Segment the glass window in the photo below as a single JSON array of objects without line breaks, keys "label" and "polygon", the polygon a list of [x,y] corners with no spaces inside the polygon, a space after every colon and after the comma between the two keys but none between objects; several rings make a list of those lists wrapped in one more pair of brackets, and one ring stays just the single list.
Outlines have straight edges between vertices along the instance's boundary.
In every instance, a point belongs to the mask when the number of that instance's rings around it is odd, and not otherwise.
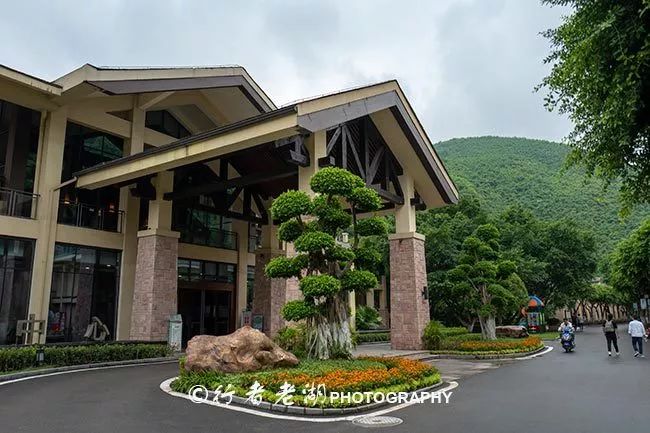
[{"label": "glass window", "polygon": [[35,111],[0,99],[0,188],[7,188],[20,191],[33,192],[36,156],[38,149],[38,145],[40,125],[40,113]]},{"label": "glass window", "polygon": [[166,110],[159,110],[155,111],[150,111],[146,113],[145,124],[146,127],[178,139],[191,135],[189,131],[170,113]]},{"label": "glass window", "polygon": [[177,262],[178,268],[178,276],[179,280],[196,282],[197,281],[214,281],[228,283],[234,283],[235,279],[235,265],[208,261],[192,260],[179,258]]},{"label": "glass window", "polygon": [[31,272],[32,268],[34,241],[28,240],[0,237],[0,344],[7,344],[22,343],[16,340],[17,321],[27,319],[29,298],[31,283]]},{"label": "glass window", "polygon": [[109,339],[114,338],[115,325],[116,321],[119,274],[120,252],[58,243],[55,246],[55,253],[52,280],[50,306],[48,316],[47,337],[48,341],[81,341],[93,317],[99,319],[109,330]]}]

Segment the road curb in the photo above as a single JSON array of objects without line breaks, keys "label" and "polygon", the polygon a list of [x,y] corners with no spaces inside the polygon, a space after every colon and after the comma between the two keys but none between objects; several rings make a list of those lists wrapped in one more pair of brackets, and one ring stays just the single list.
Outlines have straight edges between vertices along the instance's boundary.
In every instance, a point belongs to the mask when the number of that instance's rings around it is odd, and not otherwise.
[{"label": "road curb", "polygon": [[[263,401],[258,405],[248,402],[246,398],[237,396],[232,396],[231,402],[227,403],[228,399],[220,395],[217,397],[215,391],[208,391],[205,400],[213,402],[221,406],[232,406],[256,410],[261,412],[293,415],[298,417],[305,416],[311,417],[315,416],[321,418],[356,415],[363,415],[370,411],[394,404],[386,401],[366,404],[353,407],[343,408],[323,408],[298,406],[294,405],[290,406],[279,404],[274,404]],[[445,385],[445,381],[441,380],[433,385],[413,391],[408,392],[412,396],[424,392],[432,391]],[[169,383],[169,390],[161,385],[161,389],[165,392],[174,396],[181,393],[171,390],[171,384],[177,377],[169,379],[162,383]]]},{"label": "road curb", "polygon": [[97,369],[111,367],[148,364],[157,364],[161,363],[178,362],[179,356],[173,356],[171,357],[165,357],[151,358],[132,360],[104,362],[98,363],[82,364],[69,366],[45,368],[41,369],[25,371],[0,375],[0,384],[14,381],[59,373]]},{"label": "road curb", "polygon": [[470,354],[465,355],[461,354],[447,353],[432,353],[429,357],[418,359],[422,361],[440,359],[461,359],[496,360],[518,359],[538,354],[548,349],[548,346],[542,346],[542,347],[533,351],[509,354],[494,354],[490,355]]}]

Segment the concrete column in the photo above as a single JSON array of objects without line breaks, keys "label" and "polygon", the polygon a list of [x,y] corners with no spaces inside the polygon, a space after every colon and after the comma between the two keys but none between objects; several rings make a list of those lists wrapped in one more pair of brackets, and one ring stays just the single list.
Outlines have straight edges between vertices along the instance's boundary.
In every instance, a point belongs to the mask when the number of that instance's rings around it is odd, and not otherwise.
[{"label": "concrete column", "polygon": [[424,236],[416,232],[415,217],[415,209],[410,204],[410,200],[414,195],[413,181],[407,174],[400,178],[406,203],[396,209],[396,233],[389,236],[390,252],[390,293],[391,307],[390,311],[391,331],[391,348],[415,350],[423,348],[421,339],[424,329],[429,321],[429,304],[423,293],[426,289],[427,283],[424,243]]},{"label": "concrete column", "polygon": [[[29,306],[29,314],[34,314],[37,320],[47,320],[48,316],[57,221],[59,197],[58,187],[61,183],[61,179],[67,117],[67,111],[64,107],[56,111],[44,113],[45,121],[37,157],[37,181],[34,192],[40,195],[36,215],[38,223],[38,232],[34,234],[36,239]],[[45,342],[45,335],[41,335],[40,343]]]},{"label": "concrete column", "polygon": [[131,320],[130,339],[135,340],[161,341],[167,339],[169,317],[177,312],[177,273],[178,243],[179,233],[171,231],[171,202],[163,200],[163,193],[173,191],[173,172],[161,172],[156,177],[155,184],[157,198],[150,202],[149,213],[149,229],[138,232],[138,243]]},{"label": "concrete column", "polygon": [[[140,199],[131,195],[127,186],[120,189],[120,206],[124,213],[122,224],[123,239],[121,261],[117,319],[116,334],[115,339],[120,340],[129,339],[132,308],[138,245]],[[132,110],[131,137],[125,144],[124,155],[131,155],[143,152],[144,146],[145,111],[139,108],[135,96]]]},{"label": "concrete column", "polygon": [[236,282],[235,327],[236,328],[240,327],[242,313],[246,308],[247,284],[248,252],[248,236],[249,238],[248,222],[239,220],[232,220],[233,231],[237,233],[237,265]]},{"label": "concrete column", "polygon": [[326,156],[327,152],[326,131],[322,130],[323,131],[316,131],[308,136],[305,142],[305,146],[309,152],[310,160],[310,165],[307,167],[299,167],[299,190],[307,192],[311,195],[314,194],[309,185],[309,182],[312,176],[319,171],[318,159]]}]

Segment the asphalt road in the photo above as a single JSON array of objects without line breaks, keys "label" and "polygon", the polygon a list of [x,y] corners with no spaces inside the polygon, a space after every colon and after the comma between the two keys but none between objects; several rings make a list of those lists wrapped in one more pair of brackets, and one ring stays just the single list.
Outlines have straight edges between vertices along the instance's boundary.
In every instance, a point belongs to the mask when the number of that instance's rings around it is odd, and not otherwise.
[{"label": "asphalt road", "polygon": [[[557,349],[533,360],[506,362],[495,368],[465,376],[461,375],[449,405],[417,404],[389,414],[403,419],[402,425],[380,429],[403,433],[436,432],[457,433],[486,432],[503,433],[533,431],[581,433],[638,432],[648,431],[650,427],[650,359],[634,359],[629,337],[621,332],[621,358],[607,358],[604,338],[597,328],[577,335],[578,346],[576,353],[566,354]],[[367,430],[347,422],[316,424],[297,421],[276,420],[190,402],[164,394],[158,387],[161,381],[174,375],[176,367],[170,364],[91,371],[48,377],[0,386],[0,432],[41,432],[48,431],[96,433],[111,432],[279,432],[286,433],[312,431],[325,432],[357,432]]]}]

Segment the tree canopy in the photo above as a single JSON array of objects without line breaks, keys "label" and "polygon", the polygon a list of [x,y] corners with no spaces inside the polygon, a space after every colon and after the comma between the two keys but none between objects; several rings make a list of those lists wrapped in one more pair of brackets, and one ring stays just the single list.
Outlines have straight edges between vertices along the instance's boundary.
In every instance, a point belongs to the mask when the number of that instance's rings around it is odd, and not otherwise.
[{"label": "tree canopy", "polygon": [[618,291],[626,295],[628,302],[632,303],[637,302],[641,296],[650,294],[650,219],[648,219],[626,239],[620,242],[617,248],[612,255],[610,263],[611,265],[609,282]]},{"label": "tree canopy", "polygon": [[546,108],[569,115],[575,127],[566,139],[573,150],[570,161],[583,163],[590,174],[598,174],[608,180],[621,179],[621,193],[625,204],[650,203],[650,10],[646,0],[613,1],[609,0],[543,0],[549,6],[571,6],[572,12],[564,17],[561,25],[544,33],[551,44],[551,51],[544,63],[552,65],[551,71],[538,88],[546,89]]}]

